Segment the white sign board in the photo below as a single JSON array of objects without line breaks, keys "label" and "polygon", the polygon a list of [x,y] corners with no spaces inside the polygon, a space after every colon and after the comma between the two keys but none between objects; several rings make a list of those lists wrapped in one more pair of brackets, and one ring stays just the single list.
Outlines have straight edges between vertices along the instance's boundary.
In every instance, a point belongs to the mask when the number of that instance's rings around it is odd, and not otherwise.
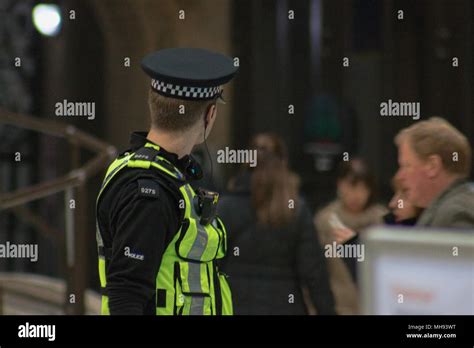
[{"label": "white sign board", "polygon": [[444,230],[431,230],[415,228],[399,228],[377,227],[366,232],[365,237],[362,241],[365,245],[365,260],[359,269],[363,312],[367,314],[396,315],[409,315],[474,314],[474,231],[459,232]]}]

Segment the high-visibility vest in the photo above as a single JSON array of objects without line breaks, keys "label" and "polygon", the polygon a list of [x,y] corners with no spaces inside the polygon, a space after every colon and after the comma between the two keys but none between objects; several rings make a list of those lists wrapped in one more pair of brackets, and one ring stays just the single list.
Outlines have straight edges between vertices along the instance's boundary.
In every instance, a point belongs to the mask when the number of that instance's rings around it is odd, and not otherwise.
[{"label": "high-visibility vest", "polygon": [[[126,153],[114,161],[108,169],[97,199],[97,207],[100,200],[112,179],[121,171],[127,168],[140,168],[154,170],[174,186],[180,200],[180,206],[184,211],[179,229],[164,252],[156,279],[156,315],[233,315],[231,291],[225,275],[218,270],[216,260],[223,258],[226,254],[227,244],[226,230],[221,220],[217,216],[212,222],[205,226],[200,223],[200,217],[196,211],[194,203],[196,194],[192,187],[187,182],[184,176],[171,162],[160,156],[159,146],[148,142],[145,146],[133,153]],[[110,246],[104,246],[98,222],[96,225],[96,233],[99,255],[99,274],[102,291],[102,314],[106,315],[110,314],[108,305],[107,286],[107,265],[110,252]]]}]

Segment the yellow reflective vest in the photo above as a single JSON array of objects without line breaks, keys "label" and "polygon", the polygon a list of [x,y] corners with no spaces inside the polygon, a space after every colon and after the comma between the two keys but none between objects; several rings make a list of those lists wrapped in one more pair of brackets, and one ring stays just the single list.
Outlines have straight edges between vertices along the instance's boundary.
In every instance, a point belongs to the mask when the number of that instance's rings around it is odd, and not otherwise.
[{"label": "yellow reflective vest", "polygon": [[[212,222],[205,226],[200,223],[200,217],[196,211],[194,201],[196,194],[183,175],[172,163],[160,156],[160,147],[148,142],[145,146],[133,153],[126,153],[111,164],[108,169],[97,199],[97,206],[103,194],[112,180],[119,172],[128,168],[140,168],[158,171],[164,179],[172,183],[181,197],[180,202],[180,208],[184,209],[184,215],[179,229],[164,252],[156,279],[156,315],[233,315],[231,291],[224,274],[219,272],[216,261],[224,257],[226,252],[227,242],[226,230],[221,220],[217,216]],[[96,233],[99,255],[99,269],[100,283],[103,290],[101,314],[110,315],[108,304],[107,289],[107,251],[111,246],[104,246],[98,222],[96,224]]]}]

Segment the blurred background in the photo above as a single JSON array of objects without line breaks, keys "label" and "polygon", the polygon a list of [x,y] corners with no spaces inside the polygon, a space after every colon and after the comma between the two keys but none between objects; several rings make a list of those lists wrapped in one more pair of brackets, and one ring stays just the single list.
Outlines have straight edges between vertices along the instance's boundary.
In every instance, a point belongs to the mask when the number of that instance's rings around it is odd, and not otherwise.
[{"label": "blurred background", "polygon": [[[239,165],[216,163],[217,149],[246,147],[251,137],[259,132],[276,132],[288,145],[290,167],[301,177],[302,191],[313,212],[335,197],[335,169],[343,152],[363,157],[376,173],[380,202],[386,205],[391,195],[390,180],[397,168],[397,151],[392,139],[400,129],[416,122],[410,117],[380,117],[380,103],[385,101],[420,102],[422,119],[435,115],[446,118],[470,139],[474,139],[473,94],[473,30],[474,4],[471,0],[346,0],[72,0],[56,1],[0,0],[0,198],[0,242],[38,243],[40,257],[36,263],[18,259],[0,259],[4,288],[15,288],[18,293],[4,291],[5,313],[55,312],[81,313],[95,311],[99,299],[92,290],[82,297],[84,289],[98,290],[95,233],[95,200],[105,167],[115,150],[126,150],[130,131],[147,129],[149,120],[147,97],[149,81],[138,64],[147,52],[169,47],[201,47],[221,52],[238,59],[240,72],[224,93],[227,104],[219,108],[219,116],[209,142],[214,164],[215,188],[222,192]],[[64,101],[95,102],[95,119],[55,116],[55,104]],[[76,199],[76,218],[68,216],[66,206],[71,199]],[[58,5],[49,8],[33,17],[33,10],[37,4]],[[37,186],[34,192],[18,190],[50,181],[60,186]],[[90,163],[84,177],[68,172]],[[73,306],[63,298],[66,293],[78,294]],[[43,301],[43,306],[35,307],[34,296]],[[35,192],[38,198],[30,202],[27,197]],[[17,153],[21,153],[21,161],[14,160]],[[57,301],[54,291],[63,294]],[[453,66],[453,58],[457,58],[458,66]]]}]

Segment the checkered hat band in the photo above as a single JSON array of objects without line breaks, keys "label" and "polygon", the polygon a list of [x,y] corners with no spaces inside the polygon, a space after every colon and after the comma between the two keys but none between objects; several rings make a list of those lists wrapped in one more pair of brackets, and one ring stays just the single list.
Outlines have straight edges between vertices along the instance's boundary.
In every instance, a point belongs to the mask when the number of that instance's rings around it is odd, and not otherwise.
[{"label": "checkered hat band", "polygon": [[222,92],[220,86],[214,87],[188,87],[171,84],[160,81],[153,79],[151,83],[153,89],[163,94],[171,97],[175,97],[189,99],[211,99]]}]

